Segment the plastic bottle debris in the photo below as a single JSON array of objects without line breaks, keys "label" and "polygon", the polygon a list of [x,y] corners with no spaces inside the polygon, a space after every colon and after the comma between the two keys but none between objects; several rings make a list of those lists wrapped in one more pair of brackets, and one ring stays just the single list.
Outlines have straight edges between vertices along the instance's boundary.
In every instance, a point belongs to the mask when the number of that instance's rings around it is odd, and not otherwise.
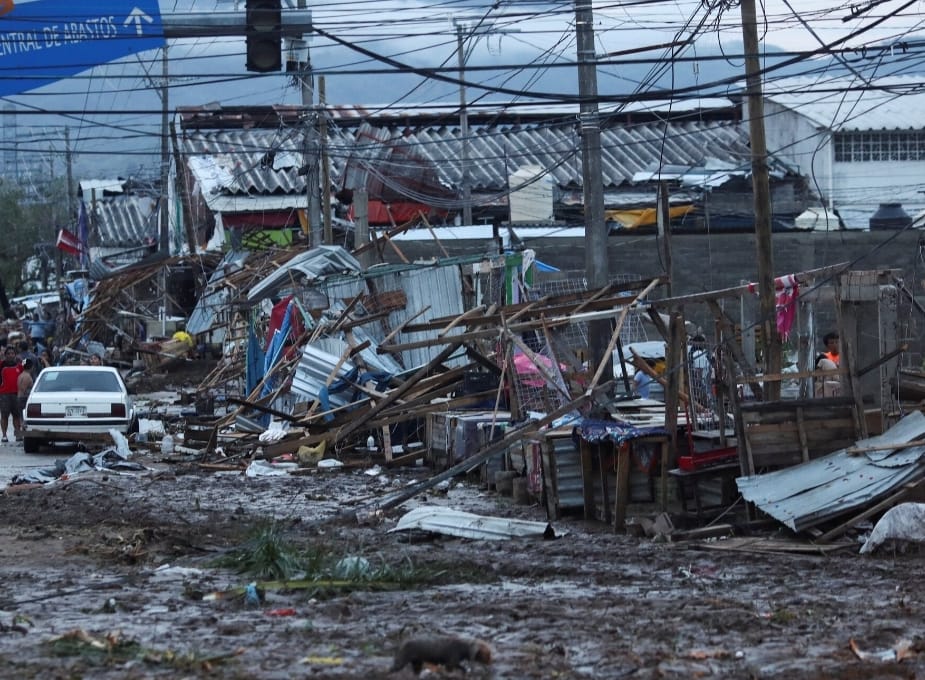
[{"label": "plastic bottle debris", "polygon": [[360,556],[347,556],[338,561],[334,570],[335,575],[339,578],[360,578],[366,576],[370,570],[370,564],[368,560]]},{"label": "plastic bottle debris", "polygon": [[169,455],[174,453],[174,440],[171,434],[165,434],[161,441],[161,453],[165,455]]},{"label": "plastic bottle debris", "polygon": [[245,587],[245,601],[248,606],[256,606],[260,605],[262,598],[257,586],[256,582],[252,582]]},{"label": "plastic bottle debris", "polygon": [[374,437],[371,435],[367,438],[366,445],[367,450],[371,451],[375,451],[377,447],[376,446],[376,442]]}]

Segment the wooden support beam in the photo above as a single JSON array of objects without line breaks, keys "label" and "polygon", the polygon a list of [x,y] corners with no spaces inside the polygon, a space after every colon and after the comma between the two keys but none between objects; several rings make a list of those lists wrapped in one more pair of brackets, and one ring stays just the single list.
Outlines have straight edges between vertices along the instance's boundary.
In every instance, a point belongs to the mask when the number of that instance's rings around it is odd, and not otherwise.
[{"label": "wooden support beam", "polygon": [[862,512],[854,516],[849,520],[835,527],[815,540],[819,543],[826,543],[842,535],[853,526],[895,505],[907,497],[921,485],[925,480],[919,478],[919,480],[906,484],[897,492],[880,502],[868,508]]}]

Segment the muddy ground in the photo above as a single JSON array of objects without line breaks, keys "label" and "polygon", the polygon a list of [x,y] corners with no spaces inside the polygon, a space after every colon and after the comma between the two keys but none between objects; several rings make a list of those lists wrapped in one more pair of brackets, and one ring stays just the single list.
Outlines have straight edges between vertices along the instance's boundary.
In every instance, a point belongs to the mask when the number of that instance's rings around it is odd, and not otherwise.
[{"label": "muddy ground", "polygon": [[[668,543],[616,534],[599,524],[571,518],[552,523],[564,536],[554,540],[478,541],[387,532],[414,503],[429,502],[486,514],[545,521],[540,506],[524,506],[467,482],[393,510],[376,526],[329,519],[427,473],[419,467],[372,477],[356,470],[280,478],[249,478],[236,472],[204,473],[191,466],[166,466],[152,454],[141,458],[153,471],[131,475],[92,473],[44,487],[7,493],[0,498],[0,676],[23,678],[211,678],[413,678],[410,668],[388,675],[398,641],[420,633],[446,632],[483,638],[495,647],[494,665],[472,667],[467,677],[524,678],[925,678],[925,594],[919,550],[888,550],[862,558],[854,549],[814,555],[722,550],[723,540]],[[258,604],[248,604],[241,590],[255,577],[238,571],[248,554],[235,549],[255,539],[256,531],[272,537],[309,577],[286,588],[268,583]],[[353,581],[331,567],[347,556],[367,558],[370,569]],[[861,660],[848,646],[853,639],[862,652],[906,648],[902,661]],[[464,677],[460,671],[438,671],[435,677]]]}]

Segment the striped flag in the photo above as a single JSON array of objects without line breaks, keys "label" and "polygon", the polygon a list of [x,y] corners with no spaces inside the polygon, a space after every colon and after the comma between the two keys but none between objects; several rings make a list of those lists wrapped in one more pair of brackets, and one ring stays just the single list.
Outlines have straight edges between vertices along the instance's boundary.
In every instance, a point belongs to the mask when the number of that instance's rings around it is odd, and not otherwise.
[{"label": "striped flag", "polygon": [[56,245],[57,248],[75,257],[79,258],[81,254],[81,245],[77,236],[72,232],[65,228],[60,228],[58,233]]}]

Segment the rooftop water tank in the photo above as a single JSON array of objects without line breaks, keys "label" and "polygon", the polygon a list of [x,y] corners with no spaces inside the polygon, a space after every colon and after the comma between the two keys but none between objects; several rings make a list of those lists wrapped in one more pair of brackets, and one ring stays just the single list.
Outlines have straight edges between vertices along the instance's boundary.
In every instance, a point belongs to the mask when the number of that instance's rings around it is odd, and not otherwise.
[{"label": "rooftop water tank", "polygon": [[912,218],[905,212],[900,203],[881,203],[878,209],[869,220],[869,228],[872,230],[885,230],[890,229],[895,230],[907,228],[912,224]]},{"label": "rooftop water tank", "polygon": [[553,207],[554,191],[554,180],[541,166],[531,165],[525,165],[509,175],[509,183],[511,190],[509,195],[510,207],[510,219],[511,223],[522,222],[534,223],[552,221],[554,217]]}]

